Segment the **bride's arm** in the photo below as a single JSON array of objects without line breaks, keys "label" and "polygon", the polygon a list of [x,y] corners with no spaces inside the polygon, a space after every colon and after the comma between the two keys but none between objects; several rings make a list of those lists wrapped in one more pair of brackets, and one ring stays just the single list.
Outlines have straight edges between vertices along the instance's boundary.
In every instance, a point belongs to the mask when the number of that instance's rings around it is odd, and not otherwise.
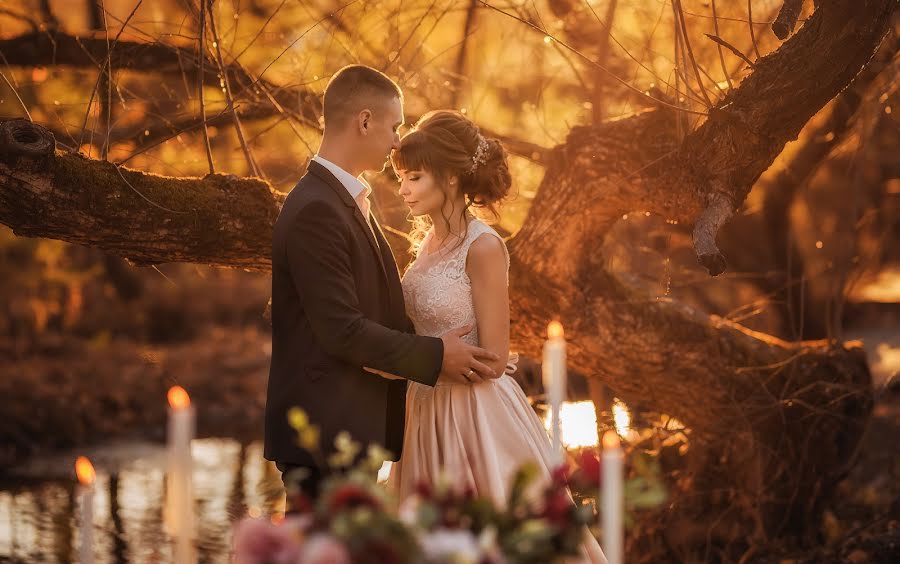
[{"label": "bride's arm", "polygon": [[479,346],[497,354],[500,360],[485,363],[500,376],[506,371],[509,352],[509,333],[510,329],[507,266],[507,253],[503,241],[492,234],[483,234],[476,239],[469,248],[466,265],[466,271],[471,282],[472,296],[479,338]]}]

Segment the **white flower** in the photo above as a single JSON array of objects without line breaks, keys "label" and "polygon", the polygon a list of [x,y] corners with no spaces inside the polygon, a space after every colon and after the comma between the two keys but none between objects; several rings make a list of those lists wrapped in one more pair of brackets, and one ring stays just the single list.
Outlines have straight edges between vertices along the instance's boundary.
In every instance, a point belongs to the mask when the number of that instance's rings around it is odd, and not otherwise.
[{"label": "white flower", "polygon": [[405,498],[400,504],[398,508],[397,515],[400,521],[409,526],[414,526],[418,524],[419,512],[419,508],[421,504],[421,497],[417,494],[412,494]]},{"label": "white flower", "polygon": [[501,564],[505,562],[501,549],[498,543],[498,536],[497,529],[493,526],[487,526],[479,536],[478,541],[481,554],[480,559],[481,562],[489,562],[492,564]]},{"label": "white flower", "polygon": [[467,530],[449,529],[438,529],[424,535],[421,539],[421,544],[425,554],[426,560],[429,564],[476,564],[480,559],[481,553],[477,541],[471,532]]}]

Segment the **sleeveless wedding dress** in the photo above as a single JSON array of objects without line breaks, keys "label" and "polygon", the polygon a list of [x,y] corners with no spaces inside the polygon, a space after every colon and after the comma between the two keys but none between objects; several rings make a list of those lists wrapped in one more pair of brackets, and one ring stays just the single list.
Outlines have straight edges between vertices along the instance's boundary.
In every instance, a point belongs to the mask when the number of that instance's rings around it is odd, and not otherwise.
[{"label": "sleeveless wedding dress", "polygon": [[[510,375],[515,369],[517,355],[511,353],[506,372],[499,378],[476,384],[454,384],[438,383],[434,388],[410,381],[407,394],[405,434],[401,459],[392,465],[387,485],[402,499],[413,493],[419,482],[435,483],[439,478],[449,479],[456,487],[471,487],[476,495],[491,498],[498,507],[505,507],[513,473],[527,462],[535,462],[541,473],[533,487],[535,491],[549,483],[552,463],[548,434],[518,383]],[[465,269],[469,246],[481,236],[501,237],[491,227],[476,218],[470,222],[462,245],[429,253],[425,250],[434,230],[426,234],[417,257],[403,276],[402,283],[407,312],[419,335],[438,337],[450,330],[467,325],[475,327],[462,340],[479,347],[479,341],[470,283]],[[582,549],[584,562],[603,563],[607,562],[596,540],[586,531]],[[507,271],[510,258],[506,253]]]}]

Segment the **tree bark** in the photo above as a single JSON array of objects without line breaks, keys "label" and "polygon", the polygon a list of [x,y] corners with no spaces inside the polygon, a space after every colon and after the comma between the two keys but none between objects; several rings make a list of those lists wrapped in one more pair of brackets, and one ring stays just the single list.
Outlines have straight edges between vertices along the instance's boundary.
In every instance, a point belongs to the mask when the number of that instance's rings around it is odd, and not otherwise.
[{"label": "tree bark", "polygon": [[55,152],[52,137],[46,130],[25,120],[0,121],[0,221],[12,228],[17,235],[46,237],[94,247],[122,256],[139,265],[186,261],[266,271],[271,268],[271,232],[284,197],[262,180],[221,174],[208,175],[202,178],[175,178],[131,170],[112,163],[87,159],[79,154]]}]

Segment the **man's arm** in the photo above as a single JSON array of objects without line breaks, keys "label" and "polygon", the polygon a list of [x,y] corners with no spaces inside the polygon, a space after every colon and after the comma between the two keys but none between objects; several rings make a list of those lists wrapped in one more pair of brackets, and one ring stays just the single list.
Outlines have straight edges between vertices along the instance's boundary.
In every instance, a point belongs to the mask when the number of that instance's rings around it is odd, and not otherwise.
[{"label": "man's arm", "polygon": [[359,307],[358,295],[353,275],[349,249],[351,244],[344,222],[335,210],[324,202],[311,202],[301,209],[293,219],[286,243],[287,257],[293,280],[316,338],[326,352],[358,366],[367,366],[428,385],[434,385],[440,372],[443,354],[443,343],[441,339],[408,334],[387,328],[364,317]]}]

